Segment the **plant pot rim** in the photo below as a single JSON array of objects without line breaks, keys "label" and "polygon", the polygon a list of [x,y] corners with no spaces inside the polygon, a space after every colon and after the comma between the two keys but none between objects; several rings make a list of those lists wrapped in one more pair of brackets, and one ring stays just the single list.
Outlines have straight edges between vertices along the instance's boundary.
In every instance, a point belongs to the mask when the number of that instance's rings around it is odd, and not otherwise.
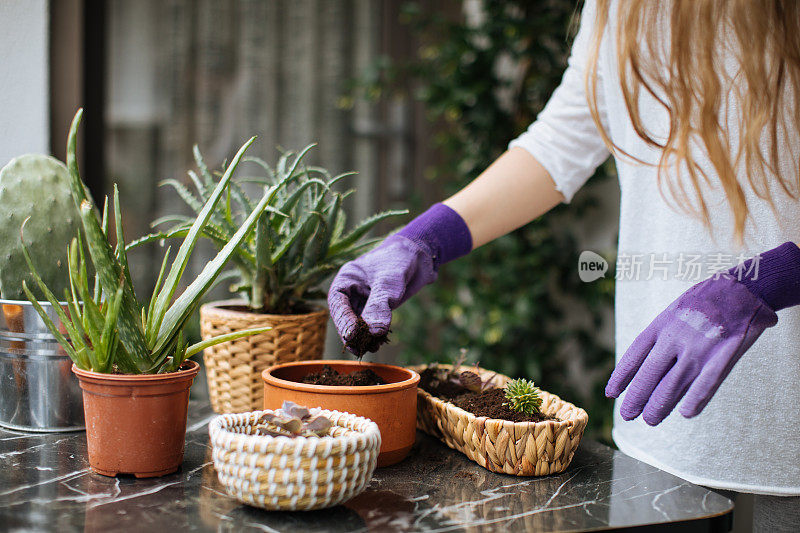
[{"label": "plant pot rim", "polygon": [[161,374],[110,374],[80,369],[73,363],[71,369],[74,374],[82,381],[87,381],[109,385],[129,386],[134,385],[154,385],[169,382],[187,380],[193,379],[199,371],[200,365],[196,361],[188,360],[183,363],[188,363],[190,367],[176,372]]},{"label": "plant pot rim", "polygon": [[[412,369],[404,367],[379,363],[353,361],[349,360],[328,360],[319,359],[313,360],[292,362],[275,365],[264,370],[262,376],[263,381],[279,388],[324,394],[338,395],[343,394],[355,394],[386,393],[409,389],[417,386],[420,380],[419,374]],[[339,386],[308,384],[282,379],[273,375],[274,371],[289,367],[318,365],[331,363],[339,365],[352,366],[357,366],[365,368],[388,368],[405,372],[408,377],[402,381],[380,385],[354,386]]]},{"label": "plant pot rim", "polygon": [[227,316],[231,318],[238,318],[244,316],[248,316],[263,317],[273,319],[291,318],[293,319],[317,316],[328,313],[327,308],[321,305],[313,304],[308,304],[313,310],[307,313],[293,314],[260,313],[251,311],[243,311],[224,308],[227,306],[248,306],[247,301],[242,299],[229,299],[210,302],[201,306],[201,313],[213,313],[219,316]]}]

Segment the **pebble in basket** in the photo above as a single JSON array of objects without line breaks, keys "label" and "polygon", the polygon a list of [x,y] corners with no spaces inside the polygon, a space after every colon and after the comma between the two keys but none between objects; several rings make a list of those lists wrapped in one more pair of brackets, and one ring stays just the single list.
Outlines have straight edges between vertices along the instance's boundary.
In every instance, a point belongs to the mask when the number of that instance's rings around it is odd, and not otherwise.
[{"label": "pebble in basket", "polygon": [[523,476],[536,476],[563,472],[570,463],[588,421],[588,416],[584,410],[534,386],[533,382],[522,379],[517,380],[476,367],[465,371],[458,360],[454,365],[428,365],[415,368],[421,375],[418,406],[418,427],[468,456],[472,460],[491,471]]},{"label": "pebble in basket", "polygon": [[230,495],[244,503],[270,510],[310,510],[335,506],[362,492],[368,484],[376,465],[381,439],[377,425],[368,419],[345,413],[317,408],[310,409],[285,401],[281,409],[219,415],[209,425],[214,464],[219,480]]},{"label": "pebble in basket", "polygon": [[[333,176],[326,169],[305,164],[304,159],[313,144],[298,153],[288,152],[282,155],[274,168],[259,158],[247,158],[260,176],[242,177],[232,183],[228,200],[218,207],[204,236],[220,249],[228,243],[239,219],[247,213],[252,202],[246,191],[247,187],[261,188],[274,187],[277,192],[253,233],[236,250],[232,260],[239,280],[230,289],[243,299],[215,302],[201,307],[201,332],[204,338],[252,327],[271,327],[270,332],[209,348],[204,354],[212,408],[219,413],[240,412],[261,409],[263,400],[263,389],[260,377],[262,370],[277,364],[321,358],[328,315],[327,309],[317,307],[313,302],[325,297],[320,288],[330,275],[345,263],[376,245],[381,239],[364,237],[379,222],[408,211],[387,211],[373,215],[348,230],[343,201],[354,191],[340,192],[335,190],[336,184],[354,172]],[[196,147],[195,157],[199,173],[189,172],[194,192],[176,180],[166,181],[196,213],[219,177],[209,169]],[[193,221],[192,217],[172,215],[155,220],[153,226],[172,224],[169,228],[150,237],[158,239],[180,236]]]}]

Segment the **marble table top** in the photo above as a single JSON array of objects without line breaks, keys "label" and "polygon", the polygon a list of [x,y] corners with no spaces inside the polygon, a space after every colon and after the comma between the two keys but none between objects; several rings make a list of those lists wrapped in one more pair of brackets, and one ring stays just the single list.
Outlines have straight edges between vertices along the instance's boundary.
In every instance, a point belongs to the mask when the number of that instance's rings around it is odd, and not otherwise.
[{"label": "marble table top", "polygon": [[680,479],[593,441],[582,442],[570,467],[563,474],[540,478],[523,478],[491,473],[421,432],[409,457],[398,465],[376,470],[368,490],[340,507],[312,512],[269,512],[247,506],[227,496],[215,475],[206,426],[213,415],[206,401],[191,400],[184,463],[180,472],[160,478],[138,480],[131,477],[108,478],[89,472],[84,433],[30,434],[0,430],[0,530],[47,531],[206,531],[492,531],[497,530],[568,531],[647,526],[658,532],[669,523],[704,531],[725,531],[733,504],[723,496]]}]

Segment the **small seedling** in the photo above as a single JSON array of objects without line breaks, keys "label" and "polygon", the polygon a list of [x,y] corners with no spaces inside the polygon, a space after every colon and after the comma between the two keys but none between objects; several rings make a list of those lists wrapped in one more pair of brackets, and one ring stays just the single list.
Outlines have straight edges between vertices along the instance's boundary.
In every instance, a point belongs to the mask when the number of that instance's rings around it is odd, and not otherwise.
[{"label": "small seedling", "polygon": [[520,378],[508,382],[505,387],[505,396],[508,401],[504,404],[514,411],[531,415],[539,412],[542,403],[542,399],[540,395],[540,389],[533,384],[535,382]]},{"label": "small seedling", "polygon": [[307,408],[285,400],[281,408],[272,413],[264,413],[259,420],[256,432],[259,435],[284,436],[292,438],[297,437],[326,436],[333,424],[329,419],[321,415],[313,416]]}]

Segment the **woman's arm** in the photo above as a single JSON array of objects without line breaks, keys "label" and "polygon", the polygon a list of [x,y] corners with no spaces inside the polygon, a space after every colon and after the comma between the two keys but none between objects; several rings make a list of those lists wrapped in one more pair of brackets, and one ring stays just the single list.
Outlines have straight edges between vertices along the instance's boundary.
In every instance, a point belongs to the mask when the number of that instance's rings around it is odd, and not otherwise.
[{"label": "woman's arm", "polygon": [[529,152],[522,148],[514,147],[500,157],[470,184],[443,203],[458,213],[465,221],[472,236],[472,249],[476,248],[518,228],[547,212],[564,200],[564,196],[556,189],[556,185],[548,172]]}]

